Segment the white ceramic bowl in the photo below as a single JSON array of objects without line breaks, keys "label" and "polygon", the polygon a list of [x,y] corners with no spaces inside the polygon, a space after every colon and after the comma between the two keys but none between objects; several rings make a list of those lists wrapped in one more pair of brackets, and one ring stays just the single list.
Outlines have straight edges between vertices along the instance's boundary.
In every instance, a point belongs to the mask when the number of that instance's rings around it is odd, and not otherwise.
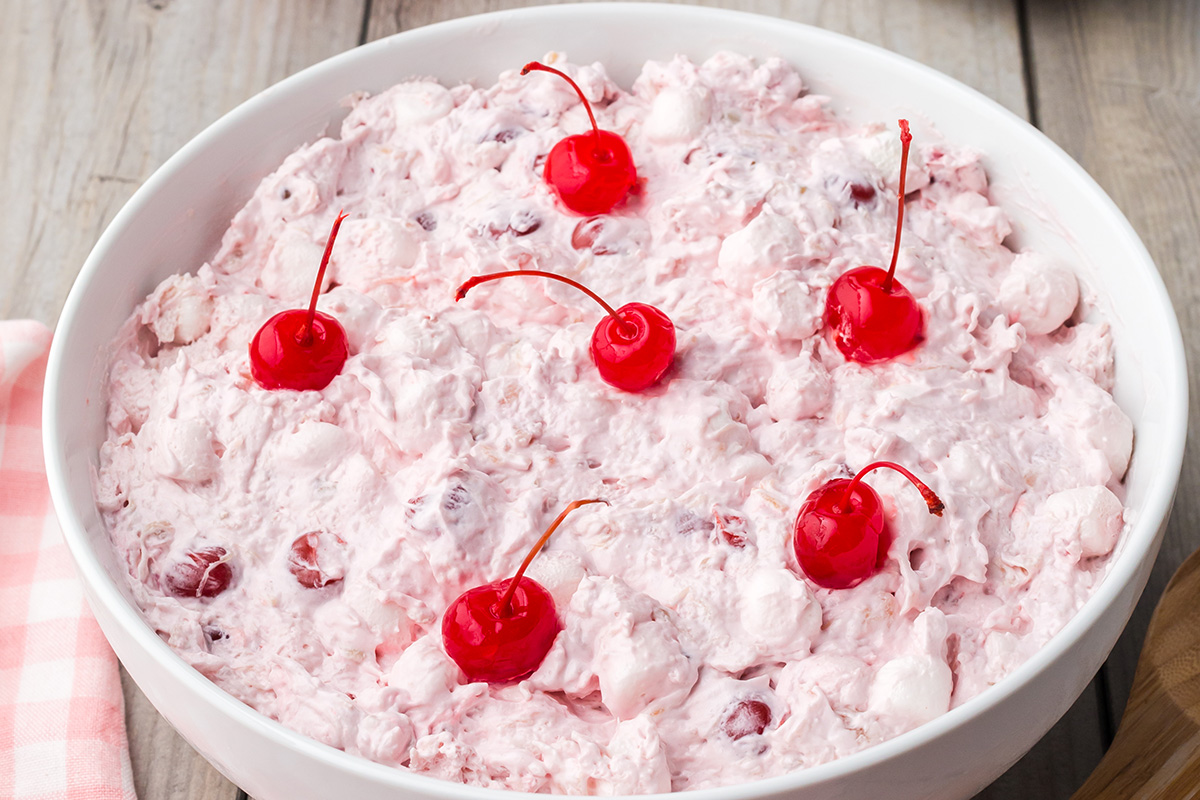
[{"label": "white ceramic bowl", "polygon": [[1063,255],[1081,268],[1115,334],[1117,366],[1116,400],[1134,421],[1137,442],[1127,481],[1131,527],[1104,583],[1073,620],[1038,654],[994,687],[927,725],[855,755],[791,775],[688,795],[694,800],[753,798],[965,798],[986,785],[1028,750],[1072,704],[1106,657],[1138,599],[1160,543],[1180,470],[1186,425],[1186,369],[1178,324],[1156,269],[1127,221],[1090,177],[1040,133],[985,97],[925,67],[860,42],[778,19],[683,6],[588,4],[538,8],[456,20],[408,32],[342,54],[273,86],[213,124],[170,159],[131,199],[97,243],[69,296],[51,352],[45,399],[45,450],[54,503],[92,608],[115,651],[149,699],[198,751],[258,800],[348,797],[364,800],[403,797],[501,800],[501,793],[430,779],[353,757],[294,733],[230,697],[175,656],[138,614],[93,502],[91,476],[104,435],[104,346],[139,301],[168,274],[197,266],[214,253],[226,224],[259,182],[295,147],[337,127],[341,98],[356,90],[378,91],[405,77],[433,74],[445,82],[493,83],[499,72],[559,49],[578,62],[601,61],[627,87],[645,60],[685,53],[699,60],[720,49],[782,57],[797,66],[813,89],[833,96],[836,110],[858,120],[928,119],[950,139],[985,151],[995,195],[1013,218],[1016,243]]}]

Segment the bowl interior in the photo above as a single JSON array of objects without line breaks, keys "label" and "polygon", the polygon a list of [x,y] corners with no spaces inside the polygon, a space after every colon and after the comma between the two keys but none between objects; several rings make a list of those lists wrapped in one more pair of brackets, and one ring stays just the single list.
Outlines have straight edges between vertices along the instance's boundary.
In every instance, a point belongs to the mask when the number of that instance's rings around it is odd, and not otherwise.
[{"label": "bowl interior", "polygon": [[[83,578],[96,598],[147,648],[158,648],[190,680],[203,680],[169,652],[137,614],[93,502],[91,480],[104,433],[106,345],[138,302],[168,274],[194,270],[214,253],[228,222],[259,182],[296,147],[336,128],[344,113],[339,101],[356,90],[377,91],[408,77],[431,74],[445,82],[493,83],[499,73],[556,49],[578,62],[600,61],[627,88],[645,61],[684,53],[698,60],[725,48],[760,57],[780,56],[797,67],[813,91],[832,96],[835,110],[854,121],[913,119],[916,136],[931,123],[949,140],[984,151],[995,198],[1005,207],[1014,225],[1013,246],[1053,253],[1073,264],[1114,330],[1117,365],[1116,400],[1134,421],[1137,443],[1126,486],[1132,525],[1107,581],[1047,651],[1070,646],[1157,549],[1159,524],[1168,512],[1180,466],[1186,422],[1186,370],[1178,325],[1158,274],[1132,229],[1095,182],[1041,134],[993,102],[934,71],[863,43],[794,23],[709,9],[641,4],[583,4],[492,14],[423,28],[353,50],[307,70],[259,94],[198,136],[157,171],[118,215],[85,264],[67,302],[53,345],[45,396],[47,464],[58,514]],[[1040,654],[1004,682],[954,711],[960,712],[1035,674],[1052,654]],[[869,750],[842,761],[869,757]],[[811,770],[793,777],[802,784]]]}]

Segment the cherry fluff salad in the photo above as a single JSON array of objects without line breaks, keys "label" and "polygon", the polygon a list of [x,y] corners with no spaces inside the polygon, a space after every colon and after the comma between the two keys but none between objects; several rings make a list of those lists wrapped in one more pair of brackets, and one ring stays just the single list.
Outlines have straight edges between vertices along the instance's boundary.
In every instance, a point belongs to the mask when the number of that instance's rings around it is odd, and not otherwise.
[{"label": "cherry fluff salad", "polygon": [[1016,668],[1060,630],[1102,581],[1126,523],[1122,481],[1132,452],[1132,423],[1113,401],[1113,338],[1075,264],[1009,248],[1006,212],[992,204],[980,153],[892,119],[859,128],[839,119],[784,61],[728,54],[648,63],[627,92],[598,65],[576,65],[553,53],[486,88],[411,80],[374,96],[354,95],[339,134],[301,147],[258,186],[210,259],[162,282],[133,313],[110,348],[106,437],[95,476],[95,497],[144,618],[186,662],[245,704],[316,740],[378,762],[469,785],[569,794],[651,793],[735,784],[828,762],[911,730],[975,696]]}]

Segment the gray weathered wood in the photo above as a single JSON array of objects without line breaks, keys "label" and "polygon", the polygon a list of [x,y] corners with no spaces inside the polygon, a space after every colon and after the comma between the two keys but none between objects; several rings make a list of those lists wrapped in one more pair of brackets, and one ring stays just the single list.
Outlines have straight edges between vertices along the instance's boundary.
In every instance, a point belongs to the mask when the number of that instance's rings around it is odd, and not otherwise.
[{"label": "gray weathered wood", "polygon": [[[1190,364],[1200,362],[1200,141],[1200,6],[1190,0],[1055,0],[1030,4],[1032,56],[1041,127],[1091,173],[1125,212],[1152,254],[1168,288],[1181,323]],[[1200,460],[1196,459],[1200,410],[1192,403],[1188,449],[1171,523],[1144,598],[1106,665],[1114,717],[1118,719],[1126,701],[1149,617],[1171,574],[1200,543],[1200,497],[1192,490],[1200,481]],[[1200,373],[1193,372],[1189,385],[1194,398],[1200,385]]]},{"label": "gray weathered wood", "polygon": [[[692,4],[746,11],[811,24],[871,42],[927,64],[983,92],[1023,117],[1027,112],[1015,3],[984,0],[829,0],[704,0]],[[548,4],[545,0],[375,0],[372,4],[367,37],[373,39],[408,29],[469,14]]]},{"label": "gray weathered wood", "polygon": [[31,316],[52,324],[88,251],[119,208],[156,167],[205,126],[263,88],[312,63],[358,44],[364,2],[260,0],[222,3],[121,0],[93,3],[78,0],[6,0],[4,22],[0,27],[0,152],[4,152],[0,232],[7,256],[0,260],[0,317]]},{"label": "gray weathered wood", "polygon": [[157,798],[186,798],[190,800],[235,800],[238,790],[190,747],[152,706],[122,668],[121,677],[125,697],[127,730],[136,791],[141,800]]},{"label": "gray weathered wood", "polygon": [[[0,260],[0,318],[31,317],[53,325],[79,267],[96,239],[120,207],[157,166],[205,126],[258,91],[309,64],[358,44],[365,3],[254,1],[220,3],[118,0],[93,4],[79,0],[5,0],[0,38],[0,241],[5,242],[5,257]],[[137,789],[142,799],[183,798],[190,800],[234,800],[238,790],[203,760],[162,719],[128,677],[123,675],[131,755]]]}]

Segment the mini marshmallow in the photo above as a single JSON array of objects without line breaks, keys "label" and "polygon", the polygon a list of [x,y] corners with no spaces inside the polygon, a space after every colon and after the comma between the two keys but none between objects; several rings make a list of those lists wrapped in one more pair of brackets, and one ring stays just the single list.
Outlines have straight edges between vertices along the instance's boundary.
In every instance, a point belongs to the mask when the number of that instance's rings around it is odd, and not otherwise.
[{"label": "mini marshmallow", "polygon": [[1123,507],[1119,499],[1104,486],[1089,486],[1070,489],[1054,493],[1048,497],[1037,512],[1035,524],[1047,525],[1055,532],[1055,536],[1078,541],[1082,558],[1105,556],[1113,550],[1123,528]]},{"label": "mini marshmallow", "polygon": [[398,128],[428,124],[442,118],[454,108],[454,102],[451,93],[441,85],[433,82],[413,82],[399,85],[391,91],[393,116]]},{"label": "mini marshmallow", "polygon": [[795,271],[782,270],[753,285],[752,308],[753,319],[768,332],[784,340],[804,340],[816,333],[820,328],[824,311],[824,295],[817,288],[801,279]]},{"label": "mini marshmallow", "polygon": [[1038,253],[1021,253],[1013,260],[1010,270],[1001,283],[998,299],[1001,306],[1012,321],[1021,323],[1028,333],[1035,335],[1047,334],[1059,328],[1073,313],[1079,299],[1078,282],[1073,272],[1059,261]]},{"label": "mini marshmallow", "polygon": [[[259,280],[264,290],[269,294],[290,303],[307,306],[324,251],[324,243],[315,240],[298,227],[288,227],[281,234],[272,247]],[[327,270],[321,289],[325,292],[332,277]]]},{"label": "mini marshmallow", "polygon": [[414,734],[413,725],[406,715],[393,711],[386,711],[378,714],[364,716],[359,724],[355,742],[360,753],[370,759],[393,765],[400,765],[408,760],[408,750],[412,743]]},{"label": "mini marshmallow", "polygon": [[185,345],[193,342],[208,331],[213,310],[213,299],[198,278],[191,274],[171,277],[156,291],[157,313],[146,322],[161,344]]},{"label": "mini marshmallow", "polygon": [[777,421],[796,420],[812,417],[829,405],[832,391],[832,381],[826,369],[806,353],[793,360],[777,364],[773,370],[766,389],[766,404],[771,417]]},{"label": "mini marshmallow", "polygon": [[708,122],[711,108],[711,99],[708,90],[703,87],[683,88],[668,87],[659,93],[653,101],[650,113],[644,124],[646,136],[653,141],[664,143],[689,141],[695,138]]},{"label": "mini marshmallow", "polygon": [[794,267],[803,252],[804,238],[799,229],[791,219],[764,208],[760,214],[741,230],[733,233],[725,238],[718,253],[716,277],[729,288],[744,292],[750,292],[755,283],[779,270]]},{"label": "mini marshmallow", "polygon": [[948,711],[952,686],[952,672],[945,662],[927,655],[905,655],[888,661],[877,672],[869,693],[869,707],[883,717],[890,717],[907,728],[917,727]]},{"label": "mini marshmallow", "polygon": [[745,583],[740,605],[742,626],[753,639],[760,650],[775,656],[791,658],[800,657],[808,653],[812,642],[820,632],[822,618],[821,608],[804,582],[786,569],[765,569],[756,571]]},{"label": "mini marshmallow", "polygon": [[150,428],[153,440],[150,452],[151,463],[159,474],[182,482],[197,483],[207,481],[215,476],[219,467],[219,459],[214,451],[212,430],[206,421],[195,419],[180,419],[165,417],[157,419]]}]

